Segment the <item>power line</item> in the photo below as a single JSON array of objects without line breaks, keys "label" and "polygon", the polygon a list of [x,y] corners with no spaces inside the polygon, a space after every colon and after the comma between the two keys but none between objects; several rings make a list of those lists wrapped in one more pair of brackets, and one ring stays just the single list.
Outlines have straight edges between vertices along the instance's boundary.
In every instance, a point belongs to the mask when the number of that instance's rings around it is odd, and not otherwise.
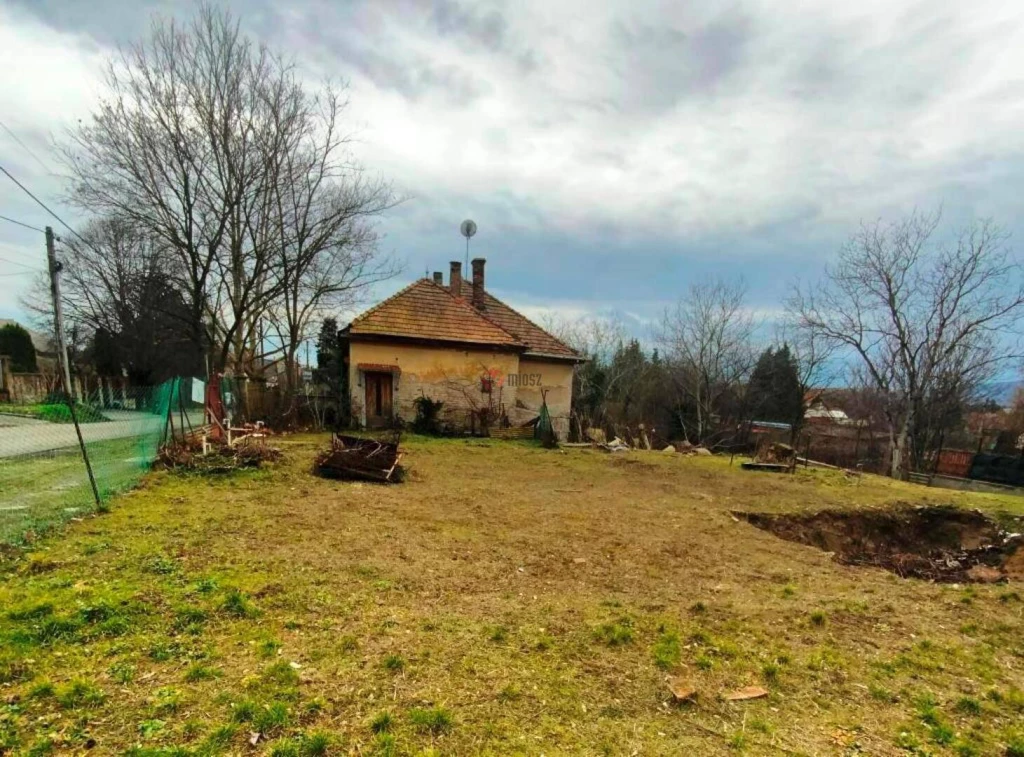
[{"label": "power line", "polygon": [[59,216],[29,190],[19,181],[2,165],[0,165],[0,172],[3,172],[9,178],[32,199],[49,214],[59,222],[75,236],[79,238],[82,242],[88,245],[89,243],[76,231]]},{"label": "power line", "polygon": [[49,174],[52,174],[53,172],[10,128],[0,119],[0,126]]},{"label": "power line", "polygon": [[42,273],[41,269],[40,271],[22,271],[10,273],[0,273],[0,277],[11,277],[16,276],[31,275],[34,273]]},{"label": "power line", "polygon": [[41,233],[45,233],[43,230],[25,223],[16,220],[2,215],[0,215],[0,219],[1,219],[25,228],[31,230]]},{"label": "power line", "polygon": [[27,265],[21,262],[2,257],[0,257],[0,262],[4,262],[15,265],[27,268],[31,270],[43,270],[41,269],[37,269]]}]

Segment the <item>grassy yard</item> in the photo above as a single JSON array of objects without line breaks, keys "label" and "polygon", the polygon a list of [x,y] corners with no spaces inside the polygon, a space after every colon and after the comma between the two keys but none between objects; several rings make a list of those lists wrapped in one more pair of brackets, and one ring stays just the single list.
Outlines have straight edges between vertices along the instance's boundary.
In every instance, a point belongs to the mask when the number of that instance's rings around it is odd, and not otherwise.
[{"label": "grassy yard", "polygon": [[[0,415],[4,413],[30,417],[55,423],[73,423],[71,413],[67,405],[62,403],[8,404],[0,403]],[[76,403],[75,409],[79,423],[86,423],[99,422],[109,420],[98,410],[90,405]]]},{"label": "grassy yard", "polygon": [[[795,511],[830,507],[879,507],[901,502],[951,503],[1021,513],[1024,499],[946,491],[812,470],[788,476],[742,472],[722,458],[687,458],[656,453],[604,454],[587,450],[552,451],[500,442],[411,440],[407,445],[408,482],[394,487],[320,480],[308,472],[319,438],[294,436],[282,442],[286,459],[272,468],[216,479],[153,474],[142,488],[114,500],[111,512],[78,523],[0,566],[0,752],[162,755],[475,754],[873,754],[1024,755],[1024,586],[936,585],[836,563],[820,551],[778,539],[732,517],[730,510]],[[673,704],[666,684],[674,675],[698,690],[693,703]],[[768,688],[767,699],[725,702],[720,695],[747,684]]]},{"label": "grassy yard", "polygon": [[[92,512],[95,508],[95,500],[78,446],[63,448],[49,453],[13,458],[0,458],[0,549],[7,544],[20,544],[71,518]],[[122,491],[137,482],[143,471],[145,450],[141,441],[133,437],[89,443],[88,447],[93,469],[101,494]]]}]

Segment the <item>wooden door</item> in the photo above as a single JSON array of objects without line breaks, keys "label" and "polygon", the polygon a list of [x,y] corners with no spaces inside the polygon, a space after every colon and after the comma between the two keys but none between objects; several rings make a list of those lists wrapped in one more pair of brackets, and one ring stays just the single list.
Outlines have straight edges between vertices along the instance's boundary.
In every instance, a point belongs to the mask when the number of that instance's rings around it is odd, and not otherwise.
[{"label": "wooden door", "polygon": [[388,373],[367,372],[364,376],[366,416],[367,426],[384,426],[390,423],[392,414],[392,375]]}]

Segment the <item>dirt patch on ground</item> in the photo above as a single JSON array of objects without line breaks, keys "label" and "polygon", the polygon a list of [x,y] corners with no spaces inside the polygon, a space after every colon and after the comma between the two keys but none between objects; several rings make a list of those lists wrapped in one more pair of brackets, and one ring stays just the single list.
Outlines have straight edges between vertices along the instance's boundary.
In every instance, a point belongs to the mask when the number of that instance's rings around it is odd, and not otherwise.
[{"label": "dirt patch on ground", "polygon": [[996,522],[979,511],[965,510],[950,506],[930,506],[871,511],[826,510],[811,514],[774,514],[738,512],[734,514],[783,539],[813,546],[834,554],[836,560],[844,564],[882,567],[904,577],[920,578],[942,582],[992,582],[1005,580],[1024,581],[1024,549],[1020,549],[1021,535],[1009,533]]}]

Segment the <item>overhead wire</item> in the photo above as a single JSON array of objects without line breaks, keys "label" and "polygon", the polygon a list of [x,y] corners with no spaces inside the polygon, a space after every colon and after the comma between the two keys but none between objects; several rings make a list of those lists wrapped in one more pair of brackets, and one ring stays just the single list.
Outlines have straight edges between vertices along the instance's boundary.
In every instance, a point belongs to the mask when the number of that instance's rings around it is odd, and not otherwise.
[{"label": "overhead wire", "polygon": [[42,208],[50,215],[66,228],[70,232],[88,246],[89,242],[55,212],[51,209],[35,195],[16,178],[2,165],[0,165],[0,172],[4,173],[13,182]]},{"label": "overhead wire", "polygon": [[28,268],[31,270],[39,270],[22,262],[3,257],[0,257],[0,262],[4,262],[18,266]]},{"label": "overhead wire", "polygon": [[16,225],[21,226],[27,229],[35,231],[41,233],[45,233],[44,230],[38,228],[12,218],[0,214],[0,220],[4,220]]},{"label": "overhead wire", "polygon": [[11,137],[23,149],[49,174],[53,174],[52,169],[45,164],[4,122],[0,119],[0,125]]}]

